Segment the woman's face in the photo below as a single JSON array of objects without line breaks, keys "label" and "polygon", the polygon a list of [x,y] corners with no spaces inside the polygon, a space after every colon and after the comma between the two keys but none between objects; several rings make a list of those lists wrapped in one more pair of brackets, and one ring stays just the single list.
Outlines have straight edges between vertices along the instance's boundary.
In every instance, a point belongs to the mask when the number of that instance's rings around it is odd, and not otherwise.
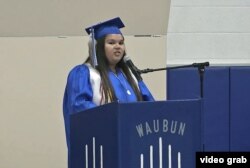
[{"label": "woman's face", "polygon": [[123,56],[125,51],[125,47],[124,40],[123,36],[119,34],[109,34],[111,35],[107,35],[105,39],[104,46],[106,56],[109,63],[110,68],[113,70],[114,70],[117,63],[121,60]]}]

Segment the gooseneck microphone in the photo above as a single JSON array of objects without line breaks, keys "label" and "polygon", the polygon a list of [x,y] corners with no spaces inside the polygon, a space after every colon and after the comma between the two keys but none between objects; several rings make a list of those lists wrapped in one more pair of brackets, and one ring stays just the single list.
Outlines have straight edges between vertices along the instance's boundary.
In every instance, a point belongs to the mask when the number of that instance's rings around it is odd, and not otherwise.
[{"label": "gooseneck microphone", "polygon": [[129,57],[130,56],[125,55],[127,56],[124,56],[123,60],[130,69],[138,81],[142,81],[142,78],[140,74],[141,74],[140,70],[135,66]]}]

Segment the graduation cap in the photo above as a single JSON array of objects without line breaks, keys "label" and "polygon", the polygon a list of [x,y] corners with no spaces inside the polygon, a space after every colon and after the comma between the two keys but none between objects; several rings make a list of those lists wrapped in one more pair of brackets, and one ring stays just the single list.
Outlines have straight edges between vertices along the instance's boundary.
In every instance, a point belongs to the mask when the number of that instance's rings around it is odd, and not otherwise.
[{"label": "graduation cap", "polygon": [[120,30],[120,28],[121,28],[125,27],[123,23],[119,17],[117,17],[112,19],[111,19],[86,28],[87,33],[90,34],[94,31],[94,37],[96,40],[101,38],[105,36],[105,35],[112,34],[122,34]]},{"label": "graduation cap", "polygon": [[87,33],[91,36],[92,44],[92,49],[91,56],[92,64],[95,68],[98,65],[96,57],[95,42],[95,40],[97,40],[109,34],[122,34],[120,30],[120,28],[121,28],[125,27],[123,23],[119,17],[117,17],[112,19],[111,19],[97,24],[89,27],[85,29]]}]

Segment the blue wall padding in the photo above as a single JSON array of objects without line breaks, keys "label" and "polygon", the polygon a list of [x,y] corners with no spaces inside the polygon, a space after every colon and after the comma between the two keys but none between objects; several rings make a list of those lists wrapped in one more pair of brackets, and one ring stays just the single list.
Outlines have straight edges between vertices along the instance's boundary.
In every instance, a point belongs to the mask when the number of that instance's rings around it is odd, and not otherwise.
[{"label": "blue wall padding", "polygon": [[184,68],[182,69],[176,69],[168,70],[167,73],[167,99],[171,100],[186,99],[200,98],[199,81],[199,74],[196,68]]},{"label": "blue wall padding", "polygon": [[230,132],[229,127],[229,111],[230,97],[229,72],[229,68],[225,67],[210,67],[205,71],[204,78],[204,131],[205,151],[229,151],[230,142],[229,139]]},{"label": "blue wall padding", "polygon": [[231,110],[231,114],[230,118],[231,124],[230,126],[231,130],[231,151],[250,151],[250,67],[232,67],[231,70],[231,107],[230,105]]},{"label": "blue wall padding", "polygon": [[[203,87],[204,97],[204,112],[203,116],[204,122],[203,124],[204,128],[204,147],[205,151],[229,151],[229,101],[230,100],[229,93],[229,67],[210,67],[205,69],[204,76],[204,83]],[[185,99],[200,98],[200,80],[199,73],[197,68],[184,68],[182,69],[176,69],[168,70],[167,77],[167,96],[168,100]]]}]

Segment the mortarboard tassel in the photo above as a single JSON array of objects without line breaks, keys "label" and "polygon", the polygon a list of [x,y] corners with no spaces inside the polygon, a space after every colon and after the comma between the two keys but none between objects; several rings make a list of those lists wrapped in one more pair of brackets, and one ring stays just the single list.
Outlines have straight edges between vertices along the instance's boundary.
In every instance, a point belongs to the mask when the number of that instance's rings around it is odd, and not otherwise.
[{"label": "mortarboard tassel", "polygon": [[96,54],[96,44],[94,36],[94,28],[91,28],[91,33],[92,47],[91,46],[92,50],[91,59],[93,67],[99,66],[98,65]]}]

